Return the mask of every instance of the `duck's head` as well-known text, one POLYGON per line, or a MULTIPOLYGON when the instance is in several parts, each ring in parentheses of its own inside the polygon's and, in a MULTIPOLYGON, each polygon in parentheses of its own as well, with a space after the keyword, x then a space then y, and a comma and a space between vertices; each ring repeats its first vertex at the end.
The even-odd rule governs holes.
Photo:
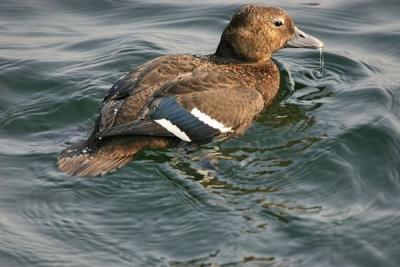
POLYGON ((284 10, 274 7, 269 7, 253 5, 246 5, 241 8, 234 16, 222 34, 220 42, 216 52, 217 56, 234 58, 250 62, 262 62, 270 59, 272 53, 284 47, 305 48, 323 48, 325 44, 316 38, 305 33, 298 29, 292 19, 284 10))

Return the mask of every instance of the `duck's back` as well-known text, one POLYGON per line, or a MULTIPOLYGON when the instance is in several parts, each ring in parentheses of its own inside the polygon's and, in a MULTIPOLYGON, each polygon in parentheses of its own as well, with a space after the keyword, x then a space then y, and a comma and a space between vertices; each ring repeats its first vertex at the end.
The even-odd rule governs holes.
POLYGON ((144 64, 135 70, 121 77, 109 90, 103 101, 100 119, 99 129, 94 129, 99 131, 124 123, 138 119, 140 112, 143 108, 151 96, 161 88, 165 84, 174 80, 181 75, 189 73, 204 63, 196 59, 189 55, 164 56, 151 61, 144 64))
POLYGON ((248 127, 254 118, 275 95, 279 86, 279 73, 272 60, 262 65, 240 64, 232 64, 217 60, 211 56, 201 57, 186 55, 160 57, 145 64, 124 76, 113 85, 104 99, 100 113, 91 136, 88 140, 64 150, 59 159, 59 168, 66 173, 72 175, 99 175, 121 167, 131 160, 138 151, 144 148, 159 148, 167 146, 171 141, 182 140, 189 142, 203 142, 208 141, 217 136, 241 133, 248 127))

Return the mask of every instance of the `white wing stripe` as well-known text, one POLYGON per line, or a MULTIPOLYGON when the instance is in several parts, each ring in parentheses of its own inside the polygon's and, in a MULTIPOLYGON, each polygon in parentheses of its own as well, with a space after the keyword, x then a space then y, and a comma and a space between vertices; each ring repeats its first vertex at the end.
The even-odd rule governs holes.
POLYGON ((191 142, 191 139, 187 136, 185 132, 181 131, 176 125, 172 124, 169 120, 165 119, 159 119, 157 120, 153 120, 157 123, 177 137, 184 141, 189 142, 191 142))
POLYGON ((202 112, 198 109, 197 108, 193 108, 191 112, 192 115, 196 117, 201 121, 211 127, 218 130, 222 133, 232 132, 232 128, 228 127, 226 127, 221 123, 202 112))

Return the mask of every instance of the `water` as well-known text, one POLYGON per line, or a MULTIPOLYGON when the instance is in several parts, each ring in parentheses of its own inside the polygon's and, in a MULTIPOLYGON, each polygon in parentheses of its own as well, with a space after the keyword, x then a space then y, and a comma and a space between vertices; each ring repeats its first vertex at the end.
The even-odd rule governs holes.
POLYGON ((0 266, 398 266, 400 259, 400 75, 400 24, 398 18, 400 6, 397 0, 317 1, 265 1, 284 8, 292 15, 301 29, 323 40, 327 46, 324 51, 325 63, 323 74, 319 74, 319 55, 317 50, 285 49, 274 56, 281 70, 282 82, 279 96, 244 136, 219 143, 207 144, 197 149, 183 148, 144 151, 127 167, 110 175, 91 179, 65 176, 56 170, 56 157, 64 147, 85 137, 97 115, 100 102, 110 85, 130 69, 156 56, 178 53, 208 54, 215 50, 222 30, 241 1, 142 1, 6 0, 0 2, 0 258, 0 266))

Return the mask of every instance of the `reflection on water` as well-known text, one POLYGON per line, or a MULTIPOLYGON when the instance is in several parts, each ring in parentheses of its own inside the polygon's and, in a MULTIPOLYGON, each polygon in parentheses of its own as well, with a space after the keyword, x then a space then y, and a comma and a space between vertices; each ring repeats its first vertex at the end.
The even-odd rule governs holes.
POLYGON ((396 266, 399 261, 399 235, 400 150, 399 45, 398 1, 267 1, 289 11, 301 28, 324 41, 323 59, 318 51, 285 49, 273 56, 281 72, 280 94, 243 136, 228 140, 218 140, 207 145, 143 151, 129 166, 108 176, 91 179, 64 176, 56 170, 56 156, 67 144, 83 139, 93 123, 103 96, 112 83, 129 70, 150 59, 164 54, 183 53, 209 54, 215 50, 222 30, 233 11, 245 1, 150 1, 123 0, 118 2, 103 0, 74 1, 18 0, 0 2, 0 93, 0 260, 4 266, 396 266))

